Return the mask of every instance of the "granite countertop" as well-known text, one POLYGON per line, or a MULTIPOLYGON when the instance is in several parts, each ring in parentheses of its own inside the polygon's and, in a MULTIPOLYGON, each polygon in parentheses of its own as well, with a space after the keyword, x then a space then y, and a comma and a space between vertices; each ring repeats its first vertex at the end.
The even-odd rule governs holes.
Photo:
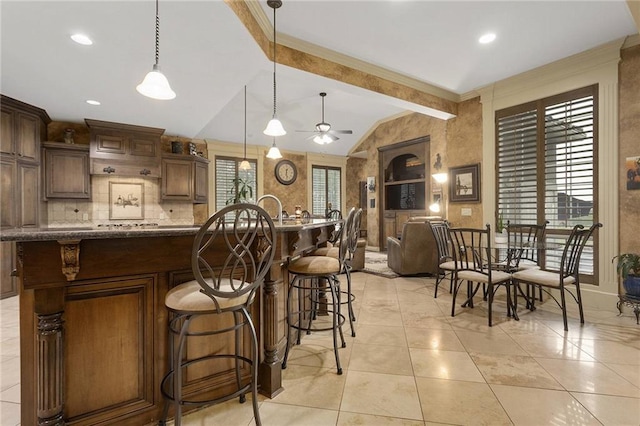
MULTIPOLYGON (((200 225, 173 226, 169 225, 152 228, 135 228, 101 229, 88 227, 66 228, 27 228, 6 230, 0 231, 0 241, 45 241, 68 240, 101 239, 181 236, 195 236, 199 229, 200 225)), ((281 224, 274 220, 276 228, 281 231, 294 231, 319 227, 341 222, 341 220, 321 219, 296 220, 292 219, 287 219, 281 224)))

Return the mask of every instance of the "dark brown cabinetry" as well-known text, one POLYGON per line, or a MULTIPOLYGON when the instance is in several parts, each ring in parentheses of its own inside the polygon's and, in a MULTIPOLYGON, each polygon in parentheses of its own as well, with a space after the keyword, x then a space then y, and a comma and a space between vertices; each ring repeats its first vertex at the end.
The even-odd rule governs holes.
POLYGON ((160 178, 160 158, 161 146, 160 139, 165 130, 163 129, 86 119, 84 119, 90 130, 90 146, 91 174, 100 175, 151 177, 160 178))
MULTIPOLYGON (((46 126, 51 120, 44 110, 5 96, 1 95, 1 102, 0 179, 0 228, 5 229, 28 227, 37 227, 46 220, 46 209, 41 205, 40 160, 41 143, 47 133, 46 126)), ((15 248, 3 245, 1 252, 2 274, 2 284, 0 294, 2 298, 17 294, 15 279, 8 274, 15 269, 15 248)))
POLYGON ((83 145, 67 144, 52 142, 43 142, 44 164, 44 173, 45 199, 91 199, 91 191, 89 169, 89 145, 83 145))
POLYGON ((190 201, 194 203, 206 203, 208 199, 208 170, 209 160, 196 156, 174 155, 165 154, 162 159, 161 174, 162 174, 161 191, 161 200, 171 200, 190 201))

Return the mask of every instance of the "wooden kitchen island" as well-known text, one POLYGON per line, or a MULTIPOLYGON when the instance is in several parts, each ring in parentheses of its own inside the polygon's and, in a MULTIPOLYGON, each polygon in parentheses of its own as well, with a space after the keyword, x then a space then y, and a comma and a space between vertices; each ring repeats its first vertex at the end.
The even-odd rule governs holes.
MULTIPOLYGON (((192 244, 198 227, 153 228, 151 229, 97 230, 89 229, 25 229, 2 232, 1 241, 17 241, 20 288, 21 425, 94 424, 141 425, 158 423, 164 402, 160 392, 160 383, 167 370, 167 332, 168 314, 163 300, 169 288, 193 278, 190 260, 192 244)), ((259 331, 260 358, 259 385, 261 394, 272 397, 282 391, 281 360, 286 342, 284 311, 288 260, 325 244, 338 220, 313 219, 305 222, 288 221, 279 226, 275 260, 263 287, 260 299, 254 305, 254 320, 259 331)), ((209 395, 235 385, 234 371, 229 364, 214 371, 191 368, 186 373, 187 393, 209 395)), ((226 347, 230 343, 223 337, 218 339, 190 344, 187 351, 197 355, 200 351, 226 347)))

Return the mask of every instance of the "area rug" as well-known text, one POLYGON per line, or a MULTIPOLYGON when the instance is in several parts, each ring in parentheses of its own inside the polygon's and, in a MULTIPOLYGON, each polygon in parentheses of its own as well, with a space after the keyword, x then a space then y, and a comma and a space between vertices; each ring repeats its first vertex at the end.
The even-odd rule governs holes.
POLYGON ((387 260, 387 253, 383 252, 365 251, 365 266, 363 272, 377 275, 389 278, 394 278, 400 276, 397 274, 388 267, 387 260))

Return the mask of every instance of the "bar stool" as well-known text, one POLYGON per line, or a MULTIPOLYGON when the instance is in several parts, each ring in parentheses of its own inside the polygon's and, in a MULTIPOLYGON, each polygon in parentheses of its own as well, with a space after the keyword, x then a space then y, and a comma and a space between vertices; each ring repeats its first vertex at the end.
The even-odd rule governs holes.
MULTIPOLYGON (((348 310, 352 337, 357 336, 353 324, 356 320, 353 308, 353 303, 355 300, 355 296, 352 292, 351 275, 353 268, 353 263, 358 244, 361 221, 361 216, 363 211, 360 207, 357 211, 353 207, 348 215, 354 215, 351 221, 348 219, 343 229, 346 234, 347 251, 343 263, 343 268, 342 272, 346 275, 347 281, 347 290, 341 293, 346 296, 346 300, 340 303, 348 305, 348 310)), ((313 255, 328 256, 338 258, 340 253, 339 246, 335 247, 325 247, 314 250, 313 255)))
POLYGON ((172 288, 165 297, 165 304, 171 315, 169 323, 169 370, 161 382, 161 391, 166 401, 161 424, 166 424, 170 406, 175 408, 175 426, 181 425, 182 406, 211 405, 239 397, 240 403, 245 403, 248 391, 252 394, 255 423, 261 425, 257 396, 257 370, 259 359, 258 340, 250 312, 252 303, 260 297, 259 290, 272 264, 275 253, 276 230, 273 222, 266 211, 254 204, 234 204, 220 210, 210 217, 197 233, 192 248, 192 269, 195 279, 172 288), (229 394, 206 400, 191 400, 183 397, 183 369, 200 362, 233 359, 237 389, 229 394), (209 336, 233 332, 235 339, 233 353, 213 353, 189 360, 186 339, 195 336, 209 336), (250 334, 250 355, 242 351, 244 329, 250 334), (242 364, 250 367, 249 380, 240 373, 242 364), (190 324, 198 318, 197 329, 190 329, 190 324), (213 320, 200 318, 207 315, 217 315, 213 320), (204 324, 211 327, 202 331, 204 324), (233 325, 229 324, 233 316, 233 325))
MULTIPOLYGON (((293 344, 292 331, 297 330, 296 344, 300 344, 302 329, 307 332, 332 330, 334 353, 336 361, 337 374, 342 375, 342 370, 338 350, 338 334, 342 342, 340 347, 346 347, 342 326, 346 320, 341 311, 341 291, 338 276, 345 268, 344 264, 348 249, 347 233, 343 232, 338 248, 339 257, 310 255, 296 259, 288 265, 288 272, 293 275, 288 291, 286 308, 287 330, 287 342, 282 367, 286 368, 290 349, 293 344), (320 304, 326 304, 326 311, 332 318, 331 326, 325 327, 312 325, 320 304), (326 302, 320 301, 320 295, 328 290, 332 298, 326 302), (293 306, 293 294, 297 292, 297 311, 293 306)), ((351 227, 355 217, 355 209, 352 209, 347 218, 345 229, 351 227)))

